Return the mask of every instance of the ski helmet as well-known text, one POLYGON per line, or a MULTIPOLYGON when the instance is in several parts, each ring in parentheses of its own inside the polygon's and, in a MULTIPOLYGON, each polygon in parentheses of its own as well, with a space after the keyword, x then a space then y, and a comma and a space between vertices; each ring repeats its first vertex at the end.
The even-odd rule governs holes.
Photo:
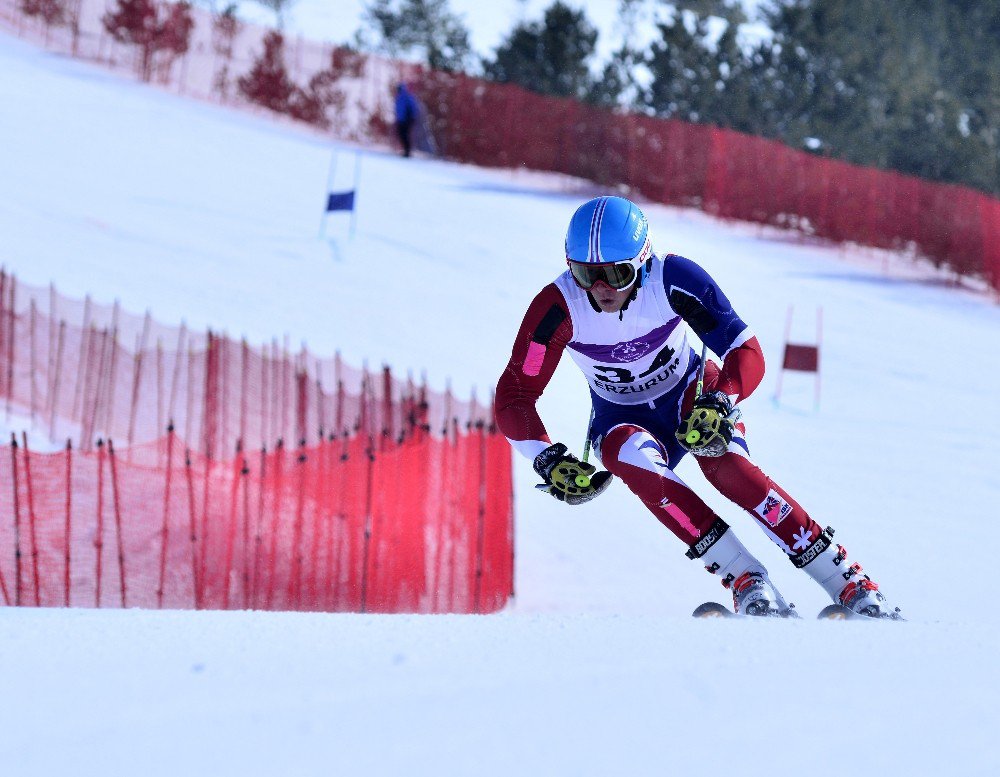
POLYGON ((649 237, 647 219, 637 205, 626 199, 614 196, 603 196, 588 201, 577 209, 570 221, 565 244, 567 262, 576 281, 582 288, 589 289, 600 279, 613 288, 623 289, 632 284, 638 275, 641 283, 648 271, 649 261, 653 255, 649 237))

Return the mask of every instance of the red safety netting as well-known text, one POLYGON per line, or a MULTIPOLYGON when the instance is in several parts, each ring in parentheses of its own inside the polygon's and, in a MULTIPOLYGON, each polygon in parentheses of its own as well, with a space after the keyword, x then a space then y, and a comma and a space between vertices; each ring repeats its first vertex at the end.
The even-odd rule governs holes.
POLYGON ((387 367, 374 374, 273 344, 259 348, 214 334, 195 334, 106 306, 66 299, 56 292, 19 284, 13 275, 0 271, 0 402, 8 415, 28 416, 33 428, 47 430, 52 439, 73 438, 73 447, 57 453, 28 452, 26 435, 0 450, 0 596, 8 604, 333 610, 397 612, 489 612, 503 607, 513 590, 513 507, 510 446, 492 424, 492 408, 394 378, 387 367))
POLYGON ((308 447, 253 452, 220 462, 183 450, 175 433, 132 450, 130 458, 103 441, 91 454, 28 452, 23 442, 0 448, 0 595, 6 605, 407 612, 493 612, 503 607, 512 591, 512 500, 508 444, 502 437, 481 428, 445 438, 419 433, 399 443, 358 434, 308 447))
POLYGON ((606 185, 625 184, 654 201, 701 208, 720 217, 793 228, 827 239, 917 252, 964 275, 980 277, 1000 291, 1000 261, 998 257, 1000 201, 965 187, 936 183, 811 155, 772 141, 718 128, 608 111, 569 100, 538 95, 515 86, 488 83, 461 75, 429 73, 422 75, 417 88, 427 104, 439 146, 445 155, 484 166, 525 167, 581 176, 606 185))
POLYGON ((277 341, 258 347, 211 332, 202 334, 167 326, 124 312, 118 307, 68 299, 54 291, 19 283, 15 276, 0 270, 0 399, 9 413, 12 407, 22 408, 36 427, 46 430, 53 441, 73 436, 83 451, 90 451, 98 438, 113 438, 123 447, 163 437, 171 422, 186 446, 210 458, 230 458, 238 442, 247 450, 285 442, 315 444, 331 433, 340 435, 359 430, 365 404, 366 423, 379 434, 398 440, 417 426, 441 434, 448 425, 459 424, 463 431, 476 424, 492 424, 492 408, 473 399, 466 401, 393 376, 387 367, 375 372, 349 367, 339 358, 318 358, 304 348, 294 353, 277 341))

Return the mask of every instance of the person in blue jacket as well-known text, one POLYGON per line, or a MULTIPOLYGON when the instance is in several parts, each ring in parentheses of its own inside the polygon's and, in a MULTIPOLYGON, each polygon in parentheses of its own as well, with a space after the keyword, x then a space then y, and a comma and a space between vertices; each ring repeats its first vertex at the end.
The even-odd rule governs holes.
POLYGON ((403 156, 408 158, 411 154, 411 142, 410 137, 412 126, 417 118, 418 110, 417 102, 404 83, 399 83, 396 88, 395 105, 395 114, 397 133, 403 148, 403 156))

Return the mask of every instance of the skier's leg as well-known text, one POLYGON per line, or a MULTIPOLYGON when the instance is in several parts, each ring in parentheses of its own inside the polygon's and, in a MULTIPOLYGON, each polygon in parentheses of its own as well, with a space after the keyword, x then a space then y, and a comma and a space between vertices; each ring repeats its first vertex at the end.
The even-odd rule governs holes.
POLYGON ((847 550, 831 541, 833 529, 823 530, 794 498, 753 463, 744 447, 741 436, 735 439, 726 454, 718 458, 698 457, 698 463, 709 482, 728 498, 745 509, 788 555, 795 566, 802 569, 821 585, 835 603, 843 604, 853 610, 876 616, 890 614, 883 595, 878 591, 878 587, 867 575, 863 575, 861 564, 847 561, 847 550))
POLYGON ((596 452, 606 469, 622 480, 664 526, 689 546, 698 541, 720 518, 669 467, 664 448, 658 439, 643 427, 632 424, 618 424, 605 433, 596 452))
POLYGON ((702 560, 707 570, 721 578, 723 586, 732 590, 735 610, 742 613, 763 615, 776 610, 786 610, 787 606, 770 582, 765 568, 742 544, 726 523, 718 516, 669 468, 663 444, 647 430, 634 424, 621 424, 611 428, 602 438, 597 452, 605 468, 621 479, 660 522, 689 546, 688 558, 702 560))
POLYGON ((876 584, 864 571, 860 564, 849 560, 846 548, 832 541, 834 530, 828 526, 807 549, 791 558, 793 565, 802 569, 828 593, 835 603, 841 604, 858 613, 872 617, 899 618, 899 609, 890 606, 876 584))
POLYGON ((698 463, 707 480, 722 494, 748 512, 783 550, 790 556, 803 551, 820 535, 822 529, 794 498, 755 464, 741 444, 743 438, 734 438, 727 453, 717 458, 697 457, 698 463))

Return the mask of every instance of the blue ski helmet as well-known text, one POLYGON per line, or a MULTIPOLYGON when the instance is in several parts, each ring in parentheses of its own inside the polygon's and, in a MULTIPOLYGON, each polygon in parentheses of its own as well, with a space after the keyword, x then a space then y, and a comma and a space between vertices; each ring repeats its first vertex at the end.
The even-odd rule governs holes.
POLYGON ((644 280, 647 270, 647 261, 653 257, 648 231, 647 219, 637 205, 626 199, 614 196, 603 196, 591 200, 580 206, 571 218, 565 241, 566 258, 578 281, 588 287, 581 277, 588 268, 573 265, 612 265, 618 263, 628 263, 632 268, 630 284, 638 273, 644 280))

